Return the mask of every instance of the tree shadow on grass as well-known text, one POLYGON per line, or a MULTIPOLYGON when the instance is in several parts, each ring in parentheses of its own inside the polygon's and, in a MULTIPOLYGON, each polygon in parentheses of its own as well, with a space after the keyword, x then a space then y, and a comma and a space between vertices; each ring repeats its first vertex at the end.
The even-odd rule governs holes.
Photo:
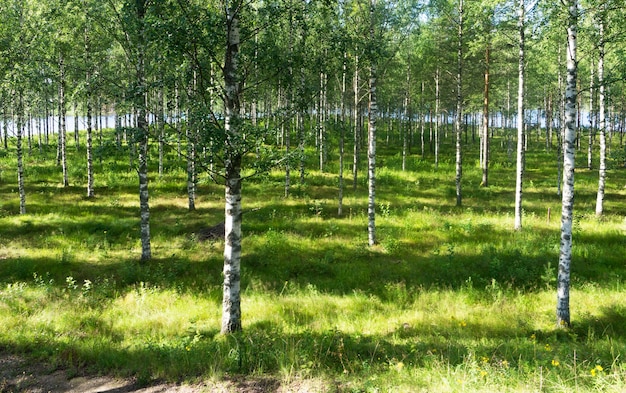
POLYGON ((583 317, 575 321, 572 329, 575 334, 582 339, 591 340, 598 338, 609 338, 621 340, 623 341, 626 337, 626 306, 622 304, 612 304, 614 305, 604 307, 600 310, 600 314, 595 316, 589 315, 583 317))

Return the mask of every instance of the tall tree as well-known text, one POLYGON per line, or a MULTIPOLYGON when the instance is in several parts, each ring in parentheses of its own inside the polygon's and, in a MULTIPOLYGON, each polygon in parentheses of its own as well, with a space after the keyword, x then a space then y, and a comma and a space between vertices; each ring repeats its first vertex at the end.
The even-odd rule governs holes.
POLYGON ((241 0, 225 1, 226 46, 225 50, 223 71, 224 87, 224 102, 225 158, 225 231, 223 303, 221 333, 226 334, 242 330, 240 299, 241 228, 242 220, 241 197, 241 170, 242 154, 240 141, 242 134, 240 112, 240 80, 239 59, 240 29, 239 25, 240 13, 245 5, 241 0))
MULTIPOLYGON (((370 246, 376 244, 375 210, 376 168, 376 124, 378 111, 377 100, 377 93, 376 89, 377 85, 377 58, 370 52, 369 85, 368 118, 368 242, 370 246)), ((376 23, 375 19, 376 11, 376 0, 370 0, 370 30, 369 34, 371 42, 370 45, 374 42, 376 34, 375 33, 376 23)))
POLYGON ((522 194, 525 159, 524 141, 525 137, 524 133, 525 129, 525 108, 524 104, 525 84, 525 4, 524 0, 519 0, 518 9, 519 50, 518 65, 518 88, 517 133, 517 150, 516 173, 515 210, 515 216, 514 229, 519 231, 522 227, 522 194))
POLYGON ((605 23, 606 17, 605 13, 606 9, 606 2, 602 2, 601 7, 598 13, 597 21, 599 37, 598 46, 598 70, 597 74, 599 89, 599 122, 598 126, 600 151, 599 162, 599 178, 595 212, 597 216, 602 216, 603 212, 603 207, 606 179, 606 130, 607 126, 606 117, 606 90, 604 78, 605 41, 605 23))
POLYGON ((456 173, 455 177, 456 191, 456 206, 462 206, 462 142, 461 142, 463 127, 463 46, 464 32, 463 28, 464 24, 464 0, 458 0, 458 6, 457 57, 456 102, 456 118, 455 122, 456 136, 456 173))
MULTIPOLYGON (((85 83, 86 109, 86 124, 87 128, 86 133, 87 177, 87 198, 94 198, 94 180, 93 157, 92 128, 93 97, 92 78, 92 61, 91 34, 90 30, 91 24, 90 5, 88 1, 83 0, 83 4, 85 16, 84 39, 85 83)), ((75 122, 77 121, 76 117, 75 122)))
POLYGON ((575 153, 576 126, 577 78, 577 38, 578 12, 578 0, 568 0, 564 2, 567 8, 567 51, 566 55, 567 67, 567 72, 565 96, 565 122, 563 172, 562 210, 561 219, 561 237, 557 283, 557 299, 556 318, 558 327, 567 327, 571 326, 570 311, 570 271, 572 252, 572 236, 573 214, 575 153))

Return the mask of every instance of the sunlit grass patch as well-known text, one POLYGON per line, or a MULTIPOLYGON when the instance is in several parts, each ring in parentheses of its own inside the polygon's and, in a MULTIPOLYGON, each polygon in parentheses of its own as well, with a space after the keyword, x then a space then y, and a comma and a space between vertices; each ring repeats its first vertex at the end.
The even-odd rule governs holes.
MULTIPOLYGON (((223 189, 201 174, 195 211, 188 211, 185 167, 175 154, 166 155, 164 175, 150 174, 152 261, 140 263, 137 176, 128 161, 128 150, 115 151, 96 166, 96 198, 85 199, 83 156, 70 151, 71 188, 60 187, 60 170, 53 165, 55 149, 45 150, 46 159, 34 157, 27 178, 27 215, 17 216, 16 184, 1 184, 0 227, 0 348, 51 361, 54 365, 136 376, 140 381, 214 379, 227 375, 271 375, 286 380, 321 380, 337 392, 432 391, 450 392, 617 391, 626 383, 626 371, 621 360, 626 350, 623 298, 624 213, 621 203, 625 173, 611 172, 606 215, 598 220, 591 207, 597 178, 593 172, 582 173, 578 190, 584 203, 576 206, 571 292, 573 329, 562 331, 554 326, 554 299, 560 237, 560 200, 556 192, 555 168, 539 164, 555 161, 551 154, 539 153, 529 156, 522 231, 513 231, 514 166, 496 149, 490 187, 480 187, 480 170, 472 167, 464 172, 464 206, 454 207, 454 161, 446 155, 436 170, 431 157, 408 156, 406 172, 400 169, 401 156, 390 147, 379 160, 376 208, 378 245, 367 246, 367 187, 363 161, 355 191, 346 165, 343 215, 337 213, 337 166, 333 162, 320 174, 310 154, 303 185, 293 170, 290 196, 284 197, 284 171, 279 168, 244 183, 242 282, 243 333, 220 336, 222 287, 223 241, 198 242, 197 231, 223 221, 223 189)), ((15 168, 12 156, 1 156, 3 174, 15 168)), ((467 154, 475 155, 477 146, 469 144, 467 154)))

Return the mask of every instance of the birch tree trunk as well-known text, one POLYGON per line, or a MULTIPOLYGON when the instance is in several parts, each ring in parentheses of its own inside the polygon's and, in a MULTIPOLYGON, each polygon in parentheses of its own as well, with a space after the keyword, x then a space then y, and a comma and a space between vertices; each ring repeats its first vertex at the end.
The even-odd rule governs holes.
POLYGON ((138 0, 136 14, 139 25, 137 50, 136 79, 135 104, 138 110, 136 122, 138 135, 138 151, 139 153, 138 160, 139 194, 140 204, 140 225, 142 250, 141 261, 151 260, 150 219, 149 202, 147 157, 148 153, 148 125, 146 108, 147 102, 147 90, 145 72, 145 33, 144 28, 146 8, 146 0, 138 0))
POLYGON ((524 114, 525 110, 524 101, 525 65, 525 4, 524 0, 519 0, 518 11, 519 47, 518 72, 518 100, 517 133, 517 150, 516 173, 515 211, 514 230, 522 230, 522 215, 523 177, 524 173, 525 157, 524 141, 525 139, 525 121, 524 114))
POLYGON ((463 64, 462 60, 463 54, 463 0, 459 0, 458 10, 459 16, 458 24, 457 61, 457 82, 456 125, 456 173, 455 177, 456 193, 456 206, 458 207, 462 206, 462 146, 461 142, 463 125, 463 107, 462 84, 462 71, 463 64))
POLYGON ((410 87, 411 83, 410 74, 411 70, 410 63, 407 58, 406 83, 405 92, 405 96, 403 102, 403 119, 401 120, 402 128, 402 171, 406 171, 406 161, 408 149, 410 132, 409 108, 410 100, 410 87))
MULTIPOLYGON (((606 131, 607 127, 606 118, 606 91, 604 80, 604 58, 605 52, 604 43, 604 36, 605 20, 603 12, 603 8, 598 21, 599 31, 599 39, 598 48, 599 52, 598 67, 599 102, 599 142, 600 146, 599 169, 599 178, 595 212, 598 217, 602 216, 603 212, 603 204, 605 191, 606 173, 606 131)), ((604 2, 601 8, 607 4, 604 2)))
POLYGON ((66 145, 66 115, 65 92, 65 71, 64 58, 62 54, 60 54, 58 63, 59 69, 59 139, 58 162, 60 161, 62 168, 63 186, 68 188, 69 184, 68 179, 66 145))
POLYGON ((570 271, 572 252, 572 235, 573 213, 575 153, 576 125, 577 77, 577 34, 578 12, 578 0, 567 0, 568 12, 568 21, 567 36, 568 40, 567 61, 567 75, 566 86, 564 152, 561 228, 561 236, 557 288, 557 299, 556 318, 558 327, 567 327, 571 325, 569 300, 570 288, 570 271))
MULTIPOLYGON (((424 137, 425 130, 425 117, 426 119, 425 112, 424 99, 425 83, 426 82, 422 81, 421 85, 420 108, 421 106, 420 113, 420 133, 421 153, 421 157, 424 158, 425 154, 425 135, 424 137)), ((430 115, 429 117, 429 122, 431 122, 430 115)))
POLYGON ((489 156, 489 148, 490 150, 489 141, 489 77, 490 47, 489 41, 485 50, 485 61, 484 84, 484 98, 483 103, 482 126, 482 138, 481 143, 482 157, 482 177, 481 186, 488 187, 489 156))
POLYGON ((158 141, 158 175, 161 176, 163 175, 164 148, 165 130, 165 123, 164 100, 164 84, 163 80, 159 80, 159 84, 157 94, 157 119, 158 141))
MULTIPOLYGON (((376 157, 376 122, 378 113, 376 90, 376 84, 377 80, 375 60, 372 55, 370 67, 369 90, 368 121, 368 242, 370 246, 376 245, 375 208, 375 191, 376 179, 375 175, 376 157)), ((370 39, 373 44, 375 36, 374 30, 375 28, 374 15, 376 0, 370 0, 370 39)))
POLYGON ((20 202, 20 214, 26 214, 26 199, 24 183, 24 176, 23 155, 22 142, 24 115, 23 94, 20 90, 18 94, 17 111, 17 132, 16 138, 17 162, 18 190, 20 202))
MULTIPOLYGON (((187 142, 187 184, 188 206, 189 211, 195 211, 196 186, 197 175, 196 168, 196 158, 197 154, 196 143, 196 135, 197 131, 196 126, 196 115, 191 105, 188 105, 187 120, 185 131, 185 135, 187 142)), ((195 99, 197 92, 196 70, 192 71, 192 80, 189 89, 189 96, 191 100, 195 99)))
POLYGON ((594 95, 595 69, 593 59, 591 56, 590 75, 590 81, 589 114, 589 120, 590 122, 588 139, 587 158, 587 169, 591 170, 593 162, 592 161, 594 128, 594 95))
POLYGON ((78 100, 74 100, 74 137, 75 147, 76 151, 79 151, 79 132, 78 111, 78 100))
POLYGON ((86 22, 84 32, 85 66, 86 71, 85 78, 86 106, 86 117, 87 127, 86 146, 87 168, 87 198, 94 198, 94 180, 93 161, 92 130, 92 105, 93 95, 91 83, 91 52, 89 30, 90 18, 89 20, 88 10, 86 10, 86 22))
POLYGON ((8 123, 7 119, 8 119, 6 100, 3 99, 2 111, 3 113, 3 139, 4 149, 8 151, 8 123))
POLYGON ((241 165, 242 155, 239 143, 241 136, 240 125, 240 91, 238 61, 240 38, 238 13, 242 4, 238 3, 231 4, 227 1, 226 10, 227 44, 225 54, 225 60, 223 69, 224 85, 225 132, 226 136, 225 147, 225 227, 223 305, 221 333, 226 334, 233 333, 241 330, 240 285, 241 238, 242 213, 241 206, 241 165))
POLYGON ((355 67, 353 81, 353 92, 354 96, 353 111, 353 131, 354 135, 353 158, 353 190, 356 190, 357 186, 358 173, 359 153, 360 146, 359 117, 359 78, 358 74, 359 60, 358 54, 355 58, 355 67))
POLYGON ((440 111, 440 71, 438 66, 436 70, 435 81, 435 111, 434 115, 435 119, 434 132, 434 142, 435 164, 435 168, 438 169, 439 157, 440 133, 439 127, 440 125, 439 109, 440 111))
POLYGON ((346 116, 346 104, 345 106, 346 92, 347 66, 347 54, 345 51, 344 54, 342 68, 342 82, 341 87, 340 110, 341 121, 340 126, 339 153, 338 195, 338 216, 342 216, 343 212, 343 201, 344 183, 343 172, 345 149, 344 142, 345 138, 346 116))

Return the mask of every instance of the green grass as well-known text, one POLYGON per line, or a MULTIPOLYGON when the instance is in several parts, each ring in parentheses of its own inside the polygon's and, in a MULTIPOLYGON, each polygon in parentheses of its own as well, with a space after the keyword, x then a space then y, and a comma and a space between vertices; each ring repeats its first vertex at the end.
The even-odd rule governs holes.
MULTIPOLYGON (((197 243, 194 232, 223 220, 223 188, 201 175, 196 212, 187 211, 184 163, 168 150, 163 177, 156 176, 156 157, 151 162, 150 202, 153 261, 140 265, 138 190, 136 173, 129 166, 127 150, 108 149, 101 163, 96 159, 96 199, 86 200, 84 151, 69 151, 70 187, 62 188, 60 168, 54 165, 55 145, 26 156, 27 214, 19 217, 14 155, 0 150, 0 350, 18 353, 72 370, 136 376, 140 381, 218 379, 226 375, 268 375, 280 380, 321 379, 329 391, 352 392, 512 392, 619 391, 626 388, 626 306, 624 302, 625 171, 613 161, 609 172, 604 218, 594 217, 597 171, 577 170, 572 283, 572 330, 555 329, 555 283, 560 237, 560 211, 554 152, 546 153, 541 142, 533 142, 528 153, 524 193, 524 231, 513 232, 514 166, 495 140, 489 188, 480 188, 481 174, 476 162, 478 143, 466 146, 464 177, 464 207, 455 207, 452 141, 446 141, 438 170, 432 157, 409 156, 407 172, 402 172, 399 148, 380 146, 377 192, 379 246, 367 247, 367 194, 362 174, 356 191, 346 188, 343 217, 336 216, 337 162, 330 162, 324 174, 315 170, 315 154, 311 152, 305 185, 294 185, 290 198, 284 199, 283 173, 277 170, 244 183, 244 209, 261 208, 244 216, 242 275, 243 333, 220 336, 222 265, 222 242, 197 243)), ((587 161, 580 153, 580 168, 587 161)))

